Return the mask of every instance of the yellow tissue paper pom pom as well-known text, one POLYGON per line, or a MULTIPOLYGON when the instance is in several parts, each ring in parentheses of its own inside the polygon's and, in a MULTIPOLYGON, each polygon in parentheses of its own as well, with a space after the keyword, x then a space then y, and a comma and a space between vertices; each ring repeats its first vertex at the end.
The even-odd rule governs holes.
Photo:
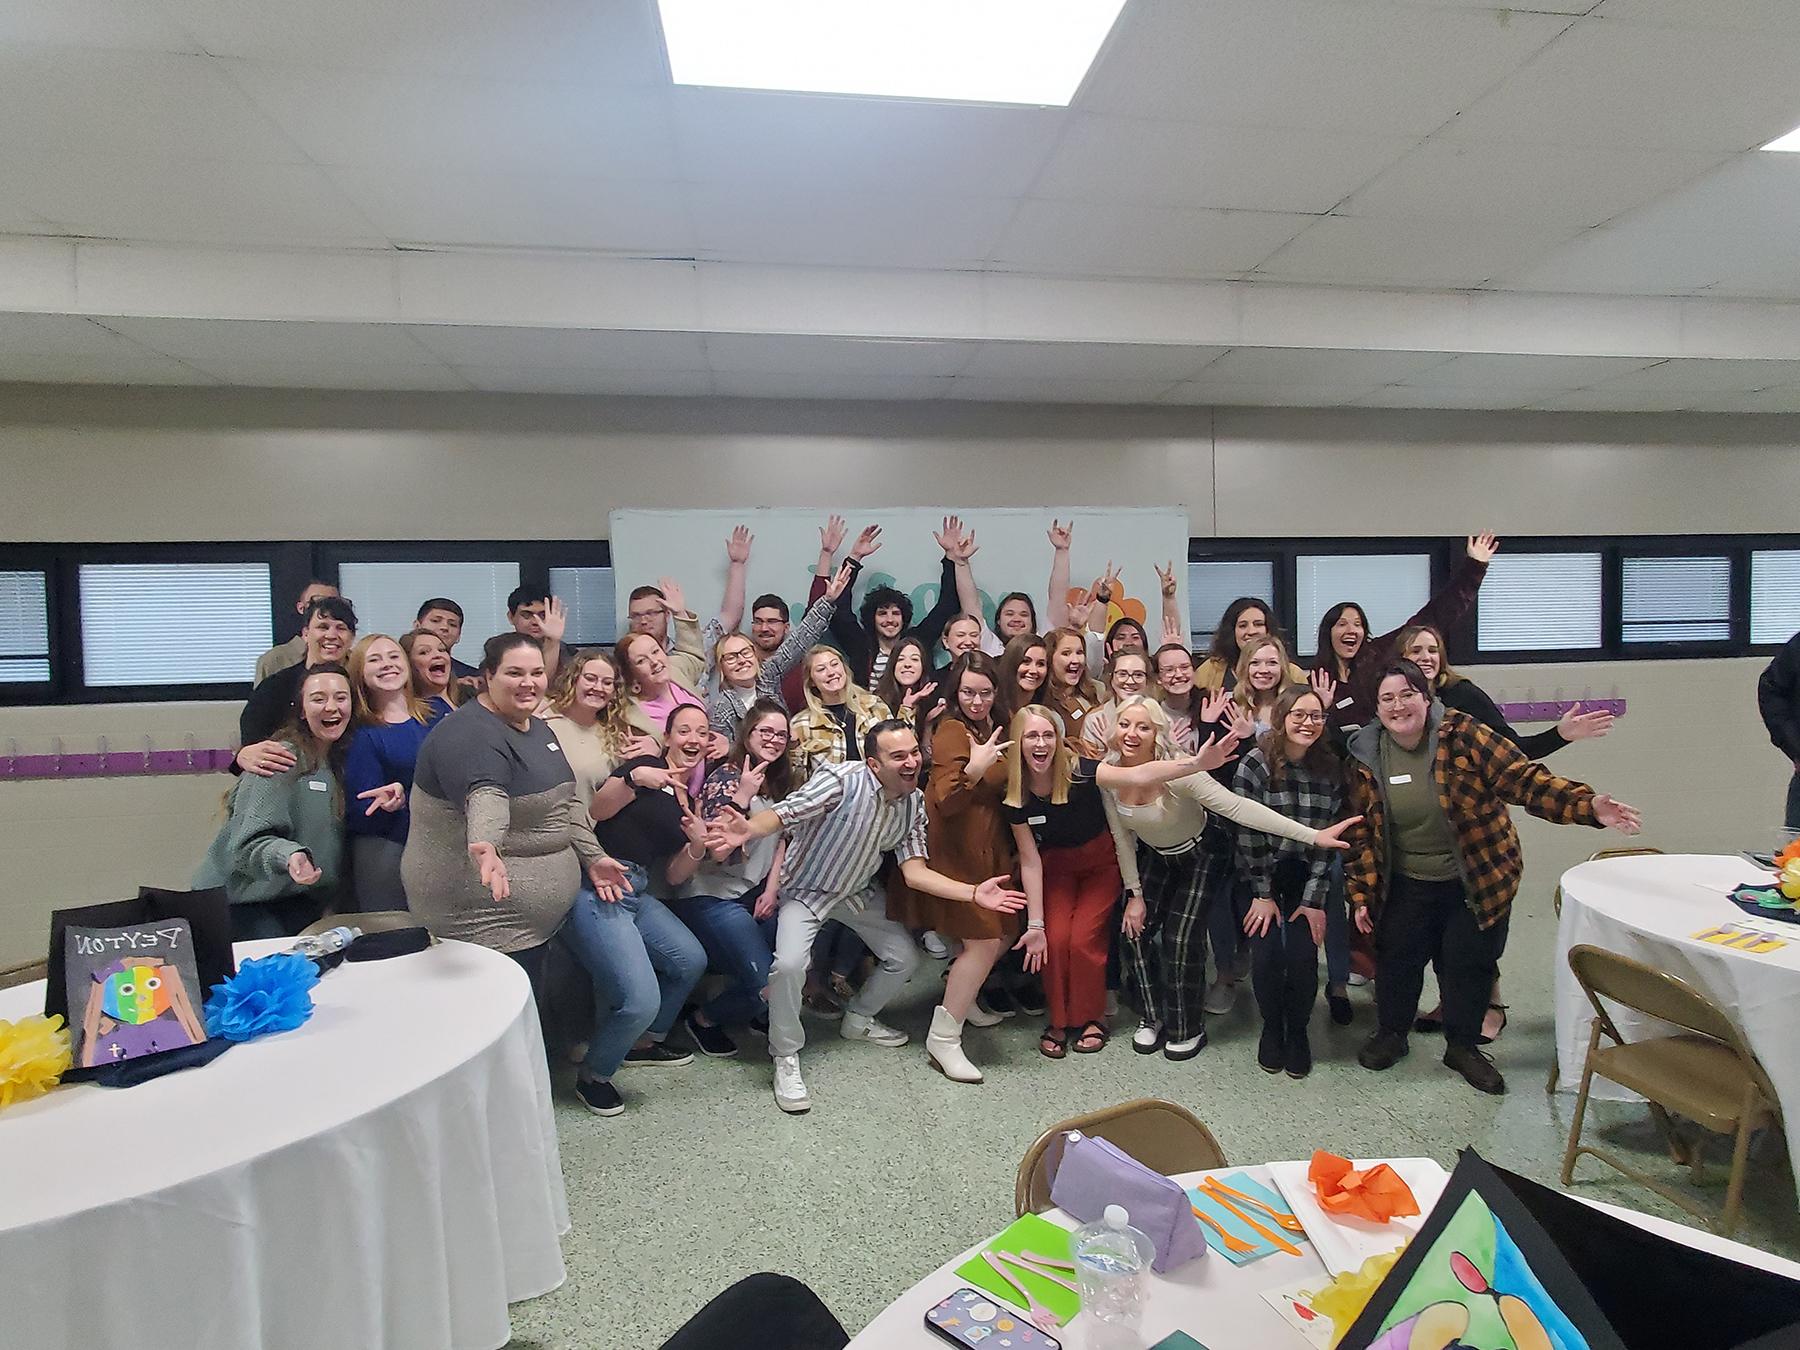
POLYGON ((1312 1298, 1312 1309, 1331 1318, 1333 1324, 1332 1345, 1336 1346, 1367 1305, 1377 1288, 1390 1272, 1404 1250, 1404 1244, 1390 1252, 1368 1257, 1356 1272, 1337 1275, 1330 1284, 1312 1298))
POLYGON ((0 1108, 44 1094, 56 1085, 72 1063, 70 1035, 61 1016, 32 1015, 15 1024, 0 1018, 0 1108))
POLYGON ((1791 900, 1800 899, 1800 860, 1787 862, 1778 878, 1779 888, 1783 896, 1791 900))

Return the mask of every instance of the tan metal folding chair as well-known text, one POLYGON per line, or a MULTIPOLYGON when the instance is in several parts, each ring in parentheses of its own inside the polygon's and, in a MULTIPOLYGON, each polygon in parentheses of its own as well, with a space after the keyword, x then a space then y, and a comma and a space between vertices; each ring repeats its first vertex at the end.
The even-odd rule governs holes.
POLYGON ((1061 1121, 1041 1134, 1022 1157, 1015 1182, 1015 1209, 1018 1216, 1054 1208, 1049 1195, 1051 1165, 1059 1158, 1064 1134, 1073 1130, 1109 1141, 1152 1169, 1167 1174, 1225 1167, 1229 1164, 1213 1133, 1192 1112, 1174 1103, 1158 1099, 1140 1099, 1061 1121))
POLYGON ((1739 1220, 1750 1137, 1755 1128, 1780 1124, 1781 1108, 1769 1078, 1726 1012, 1686 981, 1638 961, 1585 944, 1569 950, 1569 965, 1596 1012, 1560 1180, 1569 1186, 1577 1157, 1588 1153, 1703 1220, 1717 1232, 1729 1236, 1739 1220), (1717 1215, 1682 1192, 1636 1169, 1605 1150, 1580 1142, 1592 1078, 1597 1074, 1644 1096, 1675 1162, 1688 1166, 1695 1185, 1702 1181, 1702 1138, 1687 1144, 1676 1134, 1671 1113, 1719 1134, 1735 1136, 1725 1207, 1717 1215), (1601 998, 1682 1028, 1682 1033, 1626 1043, 1601 998))
POLYGON ((335 927, 346 926, 359 928, 364 933, 383 932, 423 926, 422 921, 415 915, 407 911, 370 911, 325 916, 301 930, 300 936, 312 936, 326 932, 335 927))
MULTIPOLYGON (((1648 846, 1622 846, 1598 850, 1588 856, 1587 861, 1626 856, 1663 855, 1665 850, 1648 846)), ((1553 1093, 1557 1090, 1559 1075, 1558 1059, 1553 1051, 1545 1088, 1546 1093, 1553 1093)), ((1560 919, 1563 903, 1563 892, 1560 881, 1553 893, 1553 907, 1555 915, 1560 919)))

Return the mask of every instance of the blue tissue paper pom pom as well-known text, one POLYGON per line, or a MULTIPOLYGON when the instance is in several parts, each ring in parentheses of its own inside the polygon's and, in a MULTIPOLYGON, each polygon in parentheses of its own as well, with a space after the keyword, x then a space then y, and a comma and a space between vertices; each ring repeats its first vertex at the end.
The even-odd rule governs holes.
POLYGON ((245 960, 235 975, 214 987, 203 1007, 208 1034, 238 1043, 266 1035, 295 1029, 308 1020, 314 1011, 310 992, 320 976, 313 960, 293 952, 245 960))

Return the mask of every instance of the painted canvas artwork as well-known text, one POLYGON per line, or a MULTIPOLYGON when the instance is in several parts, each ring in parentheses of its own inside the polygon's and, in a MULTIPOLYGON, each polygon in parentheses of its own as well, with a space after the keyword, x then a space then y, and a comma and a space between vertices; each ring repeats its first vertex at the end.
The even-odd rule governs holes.
POLYGON ((194 996, 198 986, 191 930, 185 920, 172 919, 114 928, 69 928, 65 930, 66 985, 72 1009, 73 1054, 77 1065, 88 1068, 199 1044, 207 1039, 194 996))

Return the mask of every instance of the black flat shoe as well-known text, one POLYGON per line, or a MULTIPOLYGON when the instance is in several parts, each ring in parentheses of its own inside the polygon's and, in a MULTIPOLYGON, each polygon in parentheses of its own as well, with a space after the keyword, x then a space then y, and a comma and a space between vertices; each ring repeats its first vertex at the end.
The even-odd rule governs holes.
POLYGON ((1258 1043, 1257 1058, 1258 1067, 1266 1073, 1273 1075, 1281 1072, 1285 1064, 1285 1048, 1280 1029, 1266 1022, 1258 1043))
POLYGON ((1341 1026, 1351 1025, 1353 1018, 1353 1009, 1347 993, 1337 993, 1327 992, 1326 997, 1331 1023, 1341 1026))

